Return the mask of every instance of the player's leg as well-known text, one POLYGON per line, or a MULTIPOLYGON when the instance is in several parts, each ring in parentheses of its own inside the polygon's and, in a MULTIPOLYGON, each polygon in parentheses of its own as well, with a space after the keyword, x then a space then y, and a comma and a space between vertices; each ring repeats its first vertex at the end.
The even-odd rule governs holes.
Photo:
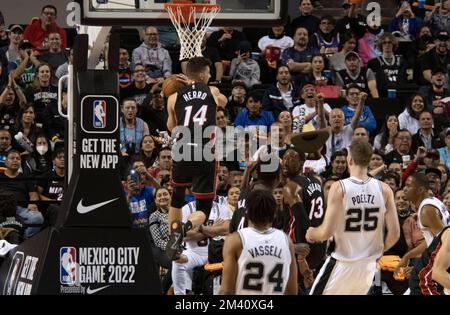
POLYGON ((202 211, 205 215, 205 222, 209 217, 215 196, 216 182, 217 172, 216 174, 217 166, 217 162, 215 161, 209 162, 203 161, 198 168, 201 172, 194 177, 192 183, 192 187, 193 193, 196 199, 196 211, 202 211))
POLYGON ((174 295, 186 295, 186 290, 190 290, 192 287, 192 272, 195 267, 203 265, 207 262, 207 254, 202 254, 198 253, 193 250, 187 250, 183 251, 182 256, 181 262, 174 261, 172 268, 172 276, 174 287, 174 295))

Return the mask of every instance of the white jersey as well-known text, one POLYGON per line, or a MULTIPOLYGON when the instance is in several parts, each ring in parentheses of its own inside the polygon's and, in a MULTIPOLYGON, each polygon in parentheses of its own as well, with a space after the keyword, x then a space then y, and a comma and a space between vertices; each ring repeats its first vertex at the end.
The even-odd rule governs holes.
POLYGON ((283 232, 274 228, 271 228, 265 231, 260 231, 248 226, 238 231, 243 247, 241 254, 238 260, 238 272, 235 295, 276 295, 284 293, 289 277, 291 257, 287 235, 283 232))
POLYGON ((430 230, 422 224, 421 220, 421 216, 423 207, 427 205, 431 205, 438 209, 441 219, 442 224, 443 223, 444 227, 450 225, 450 215, 446 207, 438 198, 433 197, 431 198, 427 198, 422 201, 419 207, 418 214, 418 226, 421 230, 426 241, 427 247, 433 242, 434 236, 430 230))
MULTIPOLYGON (((228 204, 225 197, 220 197, 219 195, 218 201, 213 201, 213 205, 206 225, 213 225, 219 218, 225 220, 231 220, 230 214, 228 208, 228 204)), ((186 242, 186 249, 189 249, 202 252, 208 252, 208 247, 209 239, 207 238, 204 240, 198 241, 190 241, 186 242)), ((196 211, 196 203, 197 202, 193 201, 183 206, 182 211, 182 222, 186 223, 190 214, 196 211)), ((219 240, 226 238, 223 236, 218 236, 213 239, 215 240, 219 240)))
POLYGON ((334 235, 334 239, 336 244, 335 251, 330 255, 338 261, 352 261, 378 258, 383 254, 384 246, 383 235, 384 237, 385 217, 386 207, 382 189, 381 182, 373 178, 368 178, 365 182, 355 177, 352 177, 339 181, 343 191, 343 210, 334 235))

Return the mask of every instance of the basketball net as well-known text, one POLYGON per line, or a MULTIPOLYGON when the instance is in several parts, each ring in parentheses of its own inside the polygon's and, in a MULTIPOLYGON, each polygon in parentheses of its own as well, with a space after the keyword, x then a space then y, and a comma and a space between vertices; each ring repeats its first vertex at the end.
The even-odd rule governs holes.
POLYGON ((210 4, 194 4, 189 1, 182 1, 178 0, 173 3, 169 3, 165 4, 165 8, 169 14, 171 20, 176 30, 179 37, 181 46, 180 53, 180 60, 189 59, 202 56, 201 47, 203 39, 209 26, 214 18, 220 10, 220 5, 210 4))

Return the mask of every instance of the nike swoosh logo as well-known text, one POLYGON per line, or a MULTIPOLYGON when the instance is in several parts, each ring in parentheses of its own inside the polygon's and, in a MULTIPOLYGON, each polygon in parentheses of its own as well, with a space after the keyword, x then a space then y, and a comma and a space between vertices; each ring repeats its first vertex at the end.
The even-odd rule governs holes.
POLYGON ((89 286, 86 291, 87 293, 87 294, 91 295, 89 294, 95 294, 95 293, 100 291, 110 286, 111 285, 105 285, 107 286, 100 287, 96 289, 91 289, 89 286))
POLYGON ((85 214, 95 210, 118 199, 120 198, 116 198, 103 202, 99 203, 89 206, 83 206, 82 201, 84 200, 82 199, 80 200, 77 206, 77 212, 81 214, 85 214))

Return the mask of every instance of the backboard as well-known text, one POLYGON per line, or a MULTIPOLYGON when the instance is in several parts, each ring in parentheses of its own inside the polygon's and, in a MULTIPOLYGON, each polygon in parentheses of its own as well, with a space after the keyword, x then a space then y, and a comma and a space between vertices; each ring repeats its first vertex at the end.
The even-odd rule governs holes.
MULTIPOLYGON (((85 25, 132 25, 171 24, 168 13, 164 10, 164 4, 172 1, 169 0, 76 0, 81 6, 81 22, 85 25)), ((287 10, 287 1, 283 0, 211 0, 207 1, 201 0, 195 0, 194 3, 205 3, 218 4, 221 6, 221 10, 214 19, 212 25, 220 26, 224 26, 228 25, 235 26, 243 25, 248 26, 266 26, 271 25, 284 18, 287 10)))

